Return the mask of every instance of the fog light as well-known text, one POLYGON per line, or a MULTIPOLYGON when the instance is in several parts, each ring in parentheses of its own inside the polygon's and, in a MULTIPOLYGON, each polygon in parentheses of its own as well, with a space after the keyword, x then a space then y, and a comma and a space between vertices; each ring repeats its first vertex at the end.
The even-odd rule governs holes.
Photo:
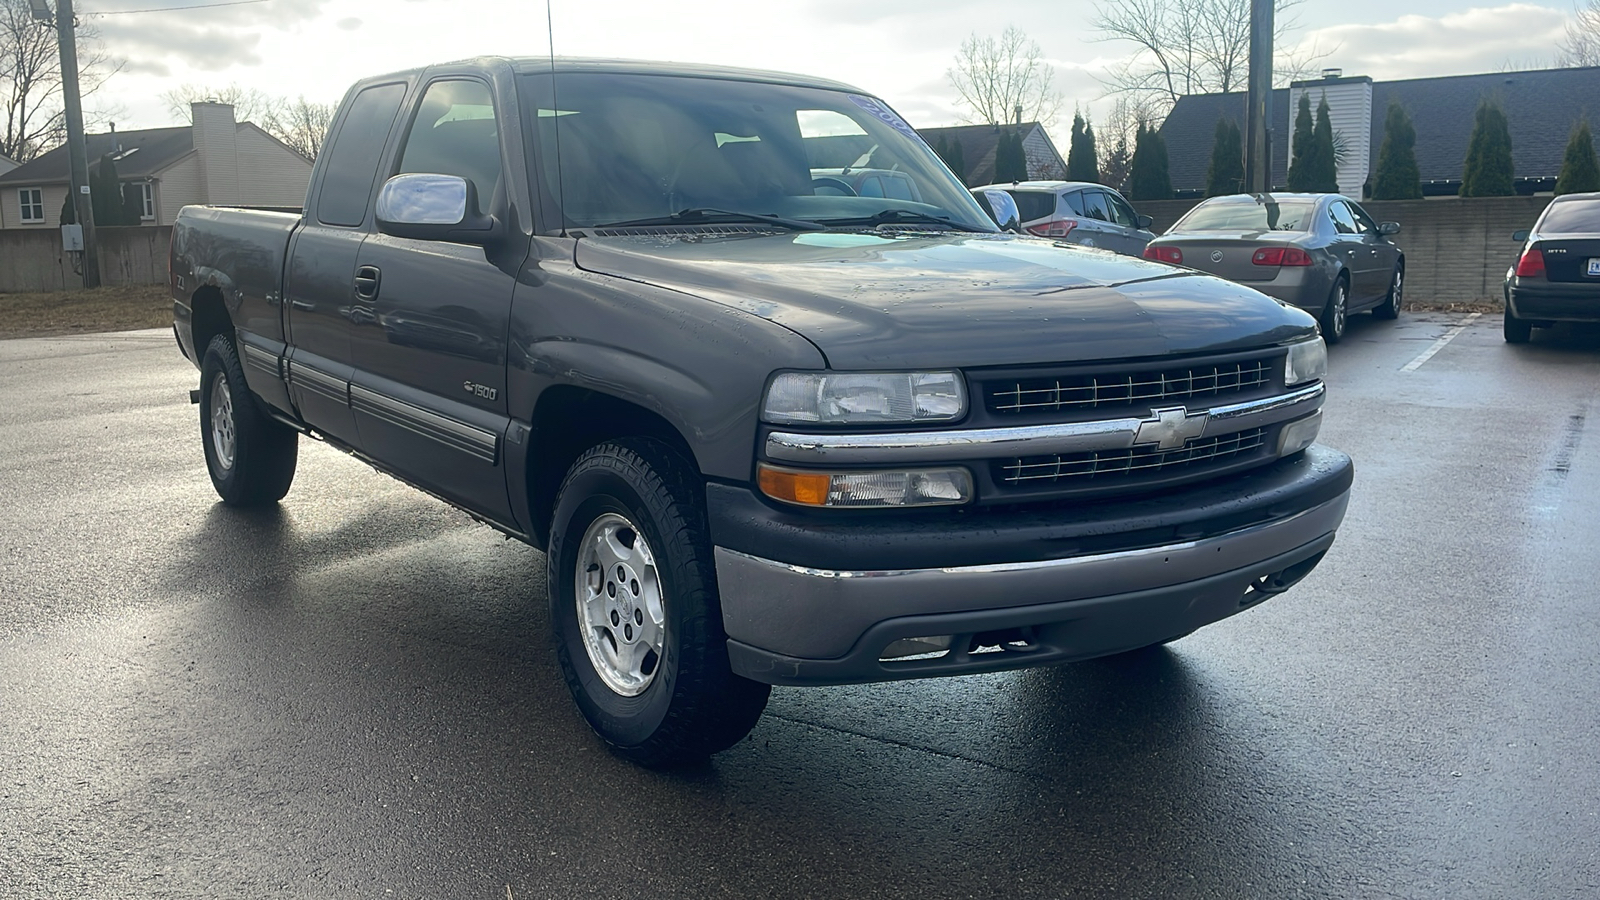
POLYGON ((879 660, 903 659, 916 656, 941 655, 950 649, 952 638, 949 634, 942 636, 925 636, 899 639, 888 644, 880 654, 879 660))
POLYGON ((970 502, 974 494, 971 474, 963 468, 926 469, 902 471, 830 472, 803 471, 772 466, 763 463, 758 466, 758 483, 762 492, 773 499, 802 506, 840 508, 891 508, 954 505, 970 502))
POLYGON ((1322 414, 1319 409, 1309 416, 1284 427, 1280 435, 1279 456, 1287 456, 1304 450, 1314 442, 1319 432, 1322 414))

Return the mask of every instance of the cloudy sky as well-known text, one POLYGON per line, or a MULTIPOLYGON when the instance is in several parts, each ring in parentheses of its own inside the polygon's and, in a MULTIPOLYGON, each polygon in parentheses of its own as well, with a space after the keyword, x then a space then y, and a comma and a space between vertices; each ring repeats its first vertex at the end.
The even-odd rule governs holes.
MULTIPOLYGON (((650 0, 552 0, 556 53, 715 63, 809 73, 851 82, 884 97, 916 126, 956 124, 964 117, 946 75, 959 44, 976 29, 987 35, 1014 23, 1035 38, 1051 62, 1069 121, 1073 105, 1104 109, 1099 76, 1131 51, 1130 46, 1098 39, 1093 0, 919 0, 909 3, 864 3, 859 0, 693 0, 669 4, 650 0)), ((119 130, 175 124, 159 96, 180 84, 241 85, 265 92, 336 103, 349 83, 362 76, 480 54, 543 55, 549 51, 543 0, 267 0, 187 11, 140 11, 152 8, 208 4, 219 0, 77 0, 77 10, 98 28, 108 51, 125 61, 124 69, 89 105, 114 112, 119 130)), ((1571 2, 1475 4, 1461 0, 1306 0, 1292 13, 1301 25, 1289 39, 1333 51, 1322 64, 1384 80, 1544 66, 1553 55, 1571 2)))

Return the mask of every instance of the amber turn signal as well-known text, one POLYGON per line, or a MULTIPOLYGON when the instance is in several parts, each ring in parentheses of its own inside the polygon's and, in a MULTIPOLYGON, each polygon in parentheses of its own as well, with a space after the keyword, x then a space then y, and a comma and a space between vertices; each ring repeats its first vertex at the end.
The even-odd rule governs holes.
POLYGON ((803 472, 774 468, 763 464, 758 467, 758 483, 762 492, 772 498, 801 505, 821 507, 827 505, 832 478, 829 474, 803 472))

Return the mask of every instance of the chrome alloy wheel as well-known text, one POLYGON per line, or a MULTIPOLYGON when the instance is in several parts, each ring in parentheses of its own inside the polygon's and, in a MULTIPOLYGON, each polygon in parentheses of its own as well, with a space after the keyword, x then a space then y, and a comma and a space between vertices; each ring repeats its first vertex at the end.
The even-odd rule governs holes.
POLYGON ((1393 307, 1396 312, 1402 310, 1403 300, 1403 269, 1397 268, 1395 272, 1392 287, 1393 307))
POLYGON ((1342 281, 1336 285, 1336 296, 1332 312, 1334 335, 1342 337, 1345 331, 1347 320, 1348 290, 1342 281))
POLYGON ((236 439, 233 404, 230 388, 226 375, 219 373, 212 384, 210 414, 211 434, 217 465, 224 470, 232 469, 235 460, 236 448, 236 439))
POLYGON ((590 523, 579 547, 574 583, 578 622, 589 661, 606 685, 617 694, 630 697, 643 693, 652 684, 661 664, 666 635, 661 581, 653 554, 641 532, 622 515, 607 512, 590 523))

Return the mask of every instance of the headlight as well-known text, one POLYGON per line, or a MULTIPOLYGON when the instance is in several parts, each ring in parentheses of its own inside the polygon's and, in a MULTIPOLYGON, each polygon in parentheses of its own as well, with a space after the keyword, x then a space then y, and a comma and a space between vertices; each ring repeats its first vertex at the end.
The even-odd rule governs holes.
POLYGON ((1285 369, 1285 385, 1291 387, 1325 378, 1327 370, 1327 359, 1326 346, 1321 336, 1314 339, 1291 345, 1287 355, 1285 369))
POLYGON ((958 372, 904 373, 861 373, 793 372, 778 375, 769 387, 763 407, 763 420, 775 424, 814 423, 828 425, 843 424, 944 422, 961 418, 965 413, 966 399, 963 381, 958 372))
POLYGON ((795 470, 762 463, 758 465, 758 483, 763 493, 777 500, 802 506, 837 508, 892 508, 958 505, 969 502, 974 495, 971 474, 965 468, 947 468, 888 471, 835 472, 795 470))

